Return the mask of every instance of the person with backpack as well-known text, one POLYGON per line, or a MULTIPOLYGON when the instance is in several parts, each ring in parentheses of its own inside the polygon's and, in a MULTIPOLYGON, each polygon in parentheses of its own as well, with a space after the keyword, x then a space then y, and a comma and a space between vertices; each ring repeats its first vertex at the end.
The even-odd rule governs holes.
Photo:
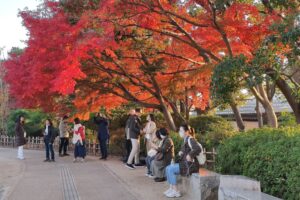
POLYGON ((73 162, 77 162, 77 158, 81 158, 81 162, 82 162, 86 161, 84 160, 86 155, 85 142, 85 128, 82 124, 81 126, 80 120, 79 118, 75 118, 74 121, 74 126, 73 137, 72 141, 75 146, 74 151, 74 158, 73 162))
POLYGON ((45 123, 44 138, 45 147, 46 153, 46 160, 45 158, 44 162, 55 162, 55 156, 53 148, 53 144, 56 136, 56 132, 55 131, 51 120, 49 119, 47 119, 45 123))
POLYGON ((178 163, 172 164, 168 166, 167 166, 166 170, 167 180, 170 186, 168 190, 164 192, 164 195, 170 198, 180 197, 181 195, 180 191, 178 190, 177 185, 176 179, 177 175, 188 176, 192 174, 192 173, 196 173, 199 172, 200 165, 198 160, 197 157, 201 153, 202 149, 201 145, 196 141, 195 136, 194 130, 189 126, 187 125, 182 125, 181 127, 180 125, 179 133, 180 137, 184 139, 180 152, 178 154, 180 158, 178 163))

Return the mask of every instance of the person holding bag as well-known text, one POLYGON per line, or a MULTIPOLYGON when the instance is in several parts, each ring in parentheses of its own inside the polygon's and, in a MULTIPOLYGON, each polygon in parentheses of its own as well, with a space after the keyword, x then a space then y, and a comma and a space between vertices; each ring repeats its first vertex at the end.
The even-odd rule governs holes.
POLYGON ((172 140, 169 136, 169 132, 166 128, 162 128, 157 131, 159 133, 157 133, 162 139, 159 146, 157 146, 154 144, 151 145, 153 149, 155 149, 157 152, 153 161, 152 161, 150 169, 153 174, 155 182, 162 182, 166 180, 165 171, 166 167, 171 163, 172 159, 174 159, 174 145, 172 140))
POLYGON ((150 168, 151 166, 152 161, 154 160, 157 153, 157 150, 155 148, 151 148, 151 146, 152 146, 156 147, 161 145, 162 138, 161 138, 159 133, 161 132, 157 131, 156 130, 155 135, 152 140, 152 141, 148 142, 150 143, 149 145, 150 150, 147 152, 147 156, 145 160, 146 161, 147 171, 146 176, 148 176, 150 178, 154 177, 152 173, 150 168))
POLYGON ((86 155, 85 142, 85 128, 84 126, 80 124, 80 122, 79 118, 75 118, 74 121, 74 132, 72 141, 75 145, 74 154, 74 158, 73 162, 77 162, 77 159, 78 157, 81 158, 81 162, 84 162, 84 159, 86 155))
POLYGON ((179 130, 179 134, 184 140, 184 142, 179 153, 180 159, 179 163, 169 165, 166 169, 167 178, 168 184, 169 182, 170 188, 166 191, 164 192, 165 196, 169 197, 170 198, 180 197, 181 195, 180 191, 178 190, 177 185, 176 179, 177 175, 188 176, 189 176, 193 173, 195 173, 199 172, 200 165, 197 159, 197 157, 201 152, 201 148, 200 146, 194 137, 195 135, 194 131, 190 126, 186 125, 182 125, 179 130))

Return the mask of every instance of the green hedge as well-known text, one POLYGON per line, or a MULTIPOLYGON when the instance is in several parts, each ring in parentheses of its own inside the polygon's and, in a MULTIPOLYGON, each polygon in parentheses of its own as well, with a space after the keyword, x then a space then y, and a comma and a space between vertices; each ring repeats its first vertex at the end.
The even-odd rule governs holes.
POLYGON ((190 125, 195 129, 197 137, 201 143, 206 148, 210 149, 214 147, 217 147, 224 140, 229 137, 231 137, 236 134, 236 132, 230 122, 225 119, 221 117, 215 116, 205 115, 201 115, 203 116, 198 116, 190 119, 190 125))
POLYGON ((224 144, 220 145, 217 151, 218 152, 216 166, 217 171, 223 174, 238 174, 250 177, 260 181, 263 192, 285 199, 300 199, 300 126, 296 127, 287 127, 276 129, 269 128, 255 129, 249 131, 235 136, 224 141, 224 144))

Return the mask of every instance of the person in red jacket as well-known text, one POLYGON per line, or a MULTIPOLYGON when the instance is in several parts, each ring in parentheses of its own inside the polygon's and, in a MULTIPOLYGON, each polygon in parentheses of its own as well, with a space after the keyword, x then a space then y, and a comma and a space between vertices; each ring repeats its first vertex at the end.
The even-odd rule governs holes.
POLYGON ((74 146, 75 144, 74 153, 74 161, 72 162, 77 162, 77 158, 81 158, 81 162, 84 162, 84 159, 86 155, 85 142, 85 128, 84 126, 80 124, 80 120, 79 118, 75 118, 74 121, 74 127, 73 142, 74 146))

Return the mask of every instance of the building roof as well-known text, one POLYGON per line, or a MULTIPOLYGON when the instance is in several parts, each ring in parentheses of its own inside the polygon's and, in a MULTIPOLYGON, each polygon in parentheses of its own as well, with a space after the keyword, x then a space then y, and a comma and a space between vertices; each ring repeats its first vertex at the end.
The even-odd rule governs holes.
MULTIPOLYGON (((290 106, 286 100, 281 99, 278 97, 274 97, 273 100, 272 104, 274 109, 276 113, 287 112, 292 112, 292 110, 290 106)), ((256 99, 254 98, 250 98, 252 99, 248 99, 244 105, 240 106, 239 107, 240 113, 243 114, 256 114, 255 108, 256 106, 256 99)), ((228 108, 224 110, 217 109, 216 115, 232 115, 233 113, 231 109, 232 108, 228 108)), ((264 109, 260 103, 260 109, 263 114, 265 112, 264 109)))

